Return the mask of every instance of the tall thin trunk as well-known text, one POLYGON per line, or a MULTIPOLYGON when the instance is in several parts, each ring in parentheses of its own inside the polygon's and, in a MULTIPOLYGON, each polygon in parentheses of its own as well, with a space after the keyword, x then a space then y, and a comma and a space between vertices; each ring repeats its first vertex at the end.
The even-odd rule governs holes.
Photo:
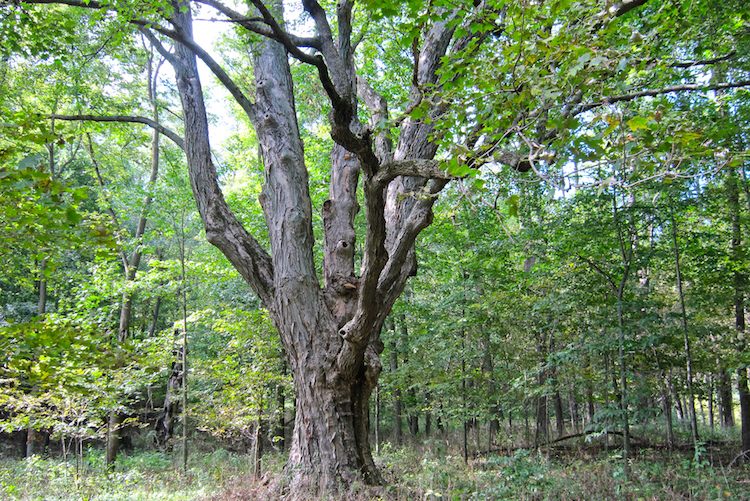
POLYGON ((115 412, 111 412, 108 417, 107 438, 105 456, 105 465, 108 471, 112 471, 114 468, 120 443, 121 435, 120 435, 123 416, 119 413, 115 412))
POLYGON ((380 389, 379 384, 375 389, 375 403, 374 401, 375 409, 375 427, 374 425, 375 450, 376 454, 380 454, 380 389))
MULTIPOLYGON (((160 134, 155 128, 152 132, 150 152, 151 156, 150 175, 135 234, 135 246, 129 261, 123 248, 121 255, 126 283, 135 281, 143 251, 142 242, 147 224, 147 219, 152 200, 152 192, 158 176, 159 162, 159 144, 160 134)), ((123 343, 129 335, 133 303, 133 294, 129 291, 124 291, 122 296, 117 339, 119 343, 123 343)), ((110 434, 107 439, 106 467, 111 470, 114 465, 119 447, 119 435, 117 430, 124 417, 114 415, 115 410, 110 417, 110 423, 117 423, 117 426, 108 428, 110 434)), ((148 98, 151 104, 151 110, 154 122, 159 124, 158 106, 155 88, 159 67, 153 69, 153 52, 147 60, 148 68, 148 98)), ((89 151, 97 176, 100 186, 104 189, 104 184, 93 149, 93 143, 89 136, 88 141, 89 151)), ((114 223, 118 226, 118 219, 114 210, 110 207, 109 212, 114 223)), ((160 302, 157 298, 157 307, 152 328, 152 336, 155 328, 160 302)))
POLYGON ((576 396, 574 384, 571 381, 570 388, 568 394, 570 415, 571 417, 571 425, 575 433, 580 433, 580 423, 581 423, 579 411, 579 404, 578 400, 576 396))
POLYGON ((695 406, 695 402, 692 381, 693 376, 692 369, 691 347, 689 337, 687 318, 682 282, 682 278, 680 264, 676 221, 673 210, 671 209, 672 234, 678 295, 680 303, 684 345, 686 358, 686 375, 688 394, 688 403, 690 414, 692 436, 696 458, 699 452, 699 439, 695 406))
POLYGON ((494 375, 494 363, 492 353, 492 347, 490 335, 490 330, 485 328, 483 333, 482 344, 483 353, 482 366, 482 371, 487 381, 487 393, 490 397, 491 401, 489 405, 488 450, 491 449, 491 445, 496 434, 499 432, 500 424, 498 416, 500 412, 500 408, 496 396, 496 385, 494 375))
POLYGON ((680 393, 677 387, 670 376, 670 385, 672 396, 674 400, 674 403, 677 414, 678 420, 683 421, 685 418, 685 410, 682 404, 682 398, 680 393))
POLYGON ((708 377, 710 378, 709 391, 710 398, 708 402, 709 410, 709 417, 710 427, 712 431, 715 429, 715 405, 714 401, 715 391, 714 375, 710 374, 708 377))
POLYGON ((586 418, 587 422, 586 423, 587 426, 591 426, 594 422, 594 417, 596 412, 593 391, 593 389, 589 381, 586 384, 586 411, 587 409, 586 418))
MULTIPOLYGON (((173 446, 174 427, 179 414, 179 402, 181 397, 184 371, 183 366, 182 346, 178 346, 173 352, 174 358, 168 380, 162 412, 156 423, 155 430, 155 438, 158 446, 164 450, 170 451, 173 446)), ((176 343, 179 335, 179 330, 175 330, 174 334, 176 343)))
POLYGON ((731 373, 719 360, 717 364, 718 370, 717 389, 720 411, 721 427, 728 428, 734 427, 735 423, 734 416, 734 404, 733 399, 731 373))
POLYGON ((410 406, 408 413, 407 421, 410 435, 413 439, 416 438, 419 432, 419 418, 418 409, 416 405, 417 401, 416 389, 412 386, 408 391, 410 406))
POLYGON ((260 480, 262 476, 263 437, 263 420, 262 416, 263 396, 261 391, 258 398, 257 423, 254 440, 254 477, 256 480, 260 480))
POLYGON ((424 395, 425 403, 425 437, 429 439, 431 432, 431 427, 432 415, 430 410, 431 406, 431 397, 429 392, 425 391, 424 395))
POLYGON ((742 451, 746 460, 750 458, 750 389, 748 383, 748 372, 747 368, 740 368, 738 371, 738 385, 740 405, 740 411, 742 427, 741 431, 742 451))
MULTIPOLYGON (((286 437, 285 402, 286 400, 285 389, 283 385, 280 384, 276 386, 276 398, 278 415, 274 432, 274 438, 280 451, 284 451, 286 444, 286 437)), ((285 360, 282 360, 282 367, 281 371, 282 375, 286 376, 287 370, 287 365, 285 360)))
POLYGON ((154 307, 153 312, 150 329, 149 330, 149 337, 154 337, 155 333, 156 333, 159 316, 162 301, 162 297, 160 296, 156 298, 154 307))
POLYGON ((617 304, 619 335, 619 362, 621 375, 620 388, 620 410, 622 414, 621 418, 623 431, 623 470, 625 478, 629 478, 630 438, 629 417, 628 413, 626 363, 624 349, 624 339, 625 335, 623 305, 623 292, 626 281, 630 263, 629 261, 618 292, 617 304))
MULTIPOLYGON (((396 448, 400 448, 402 445, 402 414, 401 391, 397 386, 392 390, 393 398, 393 422, 394 444, 396 448)), ((397 344, 395 340, 390 345, 390 370, 392 374, 395 374, 398 369, 398 355, 397 344)))
POLYGON ((667 375, 663 369, 662 372, 662 389, 663 411, 667 425, 667 441, 670 454, 674 449, 675 441, 672 414, 672 398, 670 389, 671 383, 671 375, 667 375))
MULTIPOLYGON (((623 270, 618 282, 608 273, 588 258, 581 256, 592 268, 606 279, 616 300, 616 306, 618 333, 618 363, 620 371, 619 396, 620 423, 622 427, 623 443, 623 451, 622 458, 624 477, 629 478, 630 433, 628 401, 627 370, 626 362, 625 343, 624 294, 633 262, 635 235, 631 230, 625 231, 618 206, 617 192, 612 193, 612 210, 616 236, 623 270)), ((617 387, 617 383, 613 375, 613 386, 617 387)))
POLYGON ((463 432, 462 436, 463 442, 463 454, 464 462, 468 464, 468 439, 469 423, 467 415, 468 410, 467 407, 467 392, 466 369, 466 363, 464 359, 462 359, 461 374, 461 395, 462 403, 463 425, 463 432))
POLYGON ((182 317, 183 326, 181 343, 182 351, 181 363, 182 361, 182 423, 183 427, 182 448, 182 455, 183 471, 187 474, 188 456, 188 368, 188 336, 187 313, 186 253, 185 216, 184 210, 180 219, 180 253, 181 275, 182 317))
POLYGON ((556 423, 556 430, 558 438, 563 436, 566 434, 564 414, 564 408, 561 395, 558 389, 553 395, 553 403, 555 415, 556 423))
MULTIPOLYGON (((608 410, 610 403, 610 382, 610 355, 608 349, 604 354, 604 385, 603 383, 604 391, 604 408, 608 410)), ((604 439, 605 443, 605 452, 608 453, 609 451, 609 433, 605 433, 604 439)), ((605 428, 608 427, 609 421, 609 417, 604 417, 604 424, 605 428)))
MULTIPOLYGON (((537 449, 548 442, 549 436, 549 420, 548 398, 546 391, 537 397, 536 408, 536 428, 534 442, 534 448, 537 449)), ((542 373, 540 373, 539 387, 543 388, 546 382, 546 376, 542 373)))

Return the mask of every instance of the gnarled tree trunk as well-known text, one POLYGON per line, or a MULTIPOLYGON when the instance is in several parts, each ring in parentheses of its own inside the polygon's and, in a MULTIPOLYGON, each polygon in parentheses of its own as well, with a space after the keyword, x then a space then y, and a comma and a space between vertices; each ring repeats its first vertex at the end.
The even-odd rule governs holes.
MULTIPOLYGON (((184 115, 185 147, 193 192, 209 241, 221 250, 266 306, 282 341, 295 387, 296 418, 285 474, 275 483, 276 493, 291 499, 346 493, 353 484, 378 484, 383 481, 372 459, 369 441, 369 399, 381 371, 381 327, 416 267, 414 243, 419 232, 431 223, 434 197, 450 180, 434 157, 437 147, 431 140, 432 124, 403 119, 398 144, 393 148, 385 130, 375 133, 357 119, 358 96, 368 105, 373 125, 389 116, 384 100, 356 76, 350 39, 353 1, 342 1, 337 4, 338 34, 334 38, 325 12, 314 0, 302 3, 316 24, 318 36, 308 43, 287 33, 262 1, 252 1, 264 23, 261 28, 226 7, 222 12, 242 25, 269 37, 254 52, 255 102, 251 101, 211 57, 193 42, 191 12, 186 3, 174 2, 174 15, 168 19, 176 30, 155 29, 176 41, 176 53, 162 52, 174 67, 184 115), (238 102, 255 126, 266 175, 260 200, 268 230, 270 253, 244 228, 225 203, 212 161, 204 101, 195 56, 201 57, 238 102), (322 207, 324 230, 323 284, 321 288, 313 253, 312 208, 302 142, 297 122, 288 54, 317 67, 323 87, 334 106, 330 118, 333 140, 329 197, 322 207), (356 242, 354 218, 360 208, 357 192, 360 178, 363 186, 366 230, 359 273, 354 270, 356 242), (319 51, 322 57, 311 57, 298 49, 307 43, 319 51)), ((412 95, 415 104, 422 100, 424 87, 437 82, 437 68, 451 41, 453 28, 441 20, 428 29, 414 76, 412 95)), ((142 30, 155 42, 157 37, 147 29, 142 30)), ((431 112, 435 118, 442 112, 435 107, 431 112)), ((466 45, 471 35, 459 43, 466 45)))

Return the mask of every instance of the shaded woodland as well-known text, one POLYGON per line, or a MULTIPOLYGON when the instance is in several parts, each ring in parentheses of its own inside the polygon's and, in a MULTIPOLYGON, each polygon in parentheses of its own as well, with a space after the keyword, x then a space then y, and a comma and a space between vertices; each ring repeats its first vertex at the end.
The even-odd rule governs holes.
MULTIPOLYGON (((67 464, 109 472, 127 472, 130 457, 167 458, 188 472, 190 461, 214 469, 223 461, 251 479, 245 489, 289 500, 357 495, 465 499, 523 499, 535 478, 552 475, 550 500, 564 483, 549 465, 590 472, 603 500, 647 477, 649 462, 678 465, 694 485, 725 477, 715 494, 744 496, 740 486, 750 451, 750 395, 746 330, 748 285, 750 65, 750 10, 744 2, 569 1, 251 2, 94 2, 33 0, 0 3, 0 426, 3 459, 52 457, 67 464), (468 467, 474 482, 451 493, 449 470, 468 467), (421 475, 404 465, 422 463, 421 475)), ((9 472, 0 485, 8 495, 21 495, 9 472)))

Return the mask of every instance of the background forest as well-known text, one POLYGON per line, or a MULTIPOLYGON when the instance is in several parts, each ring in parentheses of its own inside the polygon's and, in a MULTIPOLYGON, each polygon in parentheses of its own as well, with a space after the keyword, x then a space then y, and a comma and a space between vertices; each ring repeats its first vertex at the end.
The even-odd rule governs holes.
MULTIPOLYGON (((386 499, 748 499, 746 452, 750 450, 749 347, 745 324, 750 262, 746 242, 750 224, 750 79, 750 8, 743 0, 687 2, 497 2, 491 50, 444 60, 439 98, 456 104, 441 117, 439 160, 453 179, 433 205, 434 220, 416 239, 417 276, 412 277, 383 327, 382 375, 370 401, 370 438, 376 463, 389 484, 380 494, 386 499), (637 3, 606 28, 595 13, 637 3), (536 115, 500 114, 500 106, 528 111, 541 102, 549 105, 536 115), (600 29, 610 45, 587 35, 600 29), (520 130, 514 140, 494 132, 520 130), (514 87, 517 72, 527 83, 514 87)), ((240 275, 208 241, 193 198, 183 146, 180 102, 172 71, 150 37, 129 26, 121 15, 0 1, 0 499, 247 499, 261 477, 280 473, 291 441, 296 399, 283 347, 267 311, 240 275)), ((265 178, 258 138, 247 117, 203 67, 214 158, 224 196, 241 223, 266 247, 270 246, 259 197, 265 178)), ((415 32, 431 21, 422 11, 429 2, 364 2, 356 65, 403 114, 417 121, 430 114, 423 104, 408 109, 415 32)), ((293 61, 296 109, 308 172, 317 263, 324 254, 324 207, 331 175, 330 104, 312 66, 293 61)), ((253 80, 247 60, 258 40, 209 18, 203 7, 196 10, 196 39, 215 46, 235 81, 253 80)), ((310 20, 292 4, 286 6, 289 30, 309 31, 310 20)), ((353 220, 359 232, 367 227, 364 211, 353 220)))

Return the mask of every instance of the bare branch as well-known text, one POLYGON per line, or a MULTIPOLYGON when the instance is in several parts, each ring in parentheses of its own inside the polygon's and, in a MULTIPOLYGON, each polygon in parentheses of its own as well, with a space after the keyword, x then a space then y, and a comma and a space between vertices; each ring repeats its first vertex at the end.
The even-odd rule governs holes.
POLYGON ((69 121, 82 121, 105 122, 134 123, 139 123, 147 125, 170 139, 179 147, 184 150, 184 142, 182 138, 174 132, 151 119, 146 117, 118 115, 110 116, 86 115, 61 115, 54 114, 45 116, 48 118, 69 121))
MULTIPOLYGON (((351 39, 352 31, 352 23, 354 2, 351 0, 343 0, 338 2, 337 8, 338 26, 338 52, 340 56, 340 60, 345 66, 341 69, 346 69, 353 56, 353 52, 351 39)), ((347 76, 347 86, 351 88, 352 79, 347 76)))
POLYGON ((721 56, 709 59, 695 61, 691 61, 677 62, 670 65, 671 67, 682 68, 687 68, 704 65, 710 65, 714 64, 728 60, 732 58, 736 55, 736 50, 731 50, 728 54, 721 56))
POLYGON ((139 27, 140 32, 148 39, 151 44, 162 56, 166 60, 173 66, 180 63, 174 55, 174 54, 169 51, 154 34, 151 30, 143 27, 139 27))
POLYGON ((60 4, 72 6, 77 7, 86 8, 94 10, 105 9, 104 5, 100 3, 95 0, 88 2, 81 0, 25 0, 20 3, 31 4, 60 4))
MULTIPOLYGON (((151 28, 176 41, 184 45, 204 62, 224 86, 232 95, 238 103, 248 115, 252 114, 253 104, 239 87, 219 64, 199 45, 195 41, 192 37, 192 33, 188 33, 184 31, 170 30, 160 27, 151 26, 151 28)), ((177 62, 169 61, 174 64, 177 62)))
POLYGON ((610 275, 606 273, 603 269, 596 264, 596 263, 584 256, 579 254, 578 258, 585 262, 595 271, 605 278, 612 290, 615 295, 618 295, 619 288, 610 275))
MULTIPOLYGON (((318 69, 319 79, 330 100, 333 107, 333 129, 331 134, 334 139, 348 150, 367 159, 363 164, 372 163, 373 152, 367 153, 371 148, 366 139, 358 137, 350 130, 349 125, 354 115, 354 110, 346 95, 342 96, 331 78, 329 70, 322 56, 312 56, 299 49, 275 19, 273 15, 261 0, 252 0, 253 5, 258 9, 265 21, 271 28, 279 41, 292 56, 304 63, 313 65, 318 69)), ((327 44, 332 44, 329 27, 328 31, 329 35, 321 40, 321 50, 324 54, 328 51, 327 44)), ((337 57, 332 60, 337 61, 337 57)))
MULTIPOLYGON (((323 56, 330 66, 332 64, 337 66, 333 68, 334 78, 338 80, 342 80, 344 74, 339 52, 334 43, 333 34, 325 11, 316 0, 303 0, 302 3, 304 10, 309 13, 316 25, 321 41, 321 51, 323 56)), ((348 33, 351 28, 350 18, 348 24, 346 16, 351 16, 351 8, 349 0, 343 0, 337 8, 345 26, 339 26, 339 32, 347 37, 346 43, 348 44, 348 33)), ((338 81, 339 91, 349 86, 347 81, 338 81)))
POLYGON ((740 80, 742 81, 720 83, 711 85, 683 84, 665 87, 660 89, 651 89, 615 96, 607 97, 602 101, 581 105, 574 109, 570 115, 574 116, 598 107, 611 104, 618 102, 625 102, 644 97, 652 97, 664 94, 678 92, 694 92, 729 89, 746 87, 750 87, 750 80, 740 80))

